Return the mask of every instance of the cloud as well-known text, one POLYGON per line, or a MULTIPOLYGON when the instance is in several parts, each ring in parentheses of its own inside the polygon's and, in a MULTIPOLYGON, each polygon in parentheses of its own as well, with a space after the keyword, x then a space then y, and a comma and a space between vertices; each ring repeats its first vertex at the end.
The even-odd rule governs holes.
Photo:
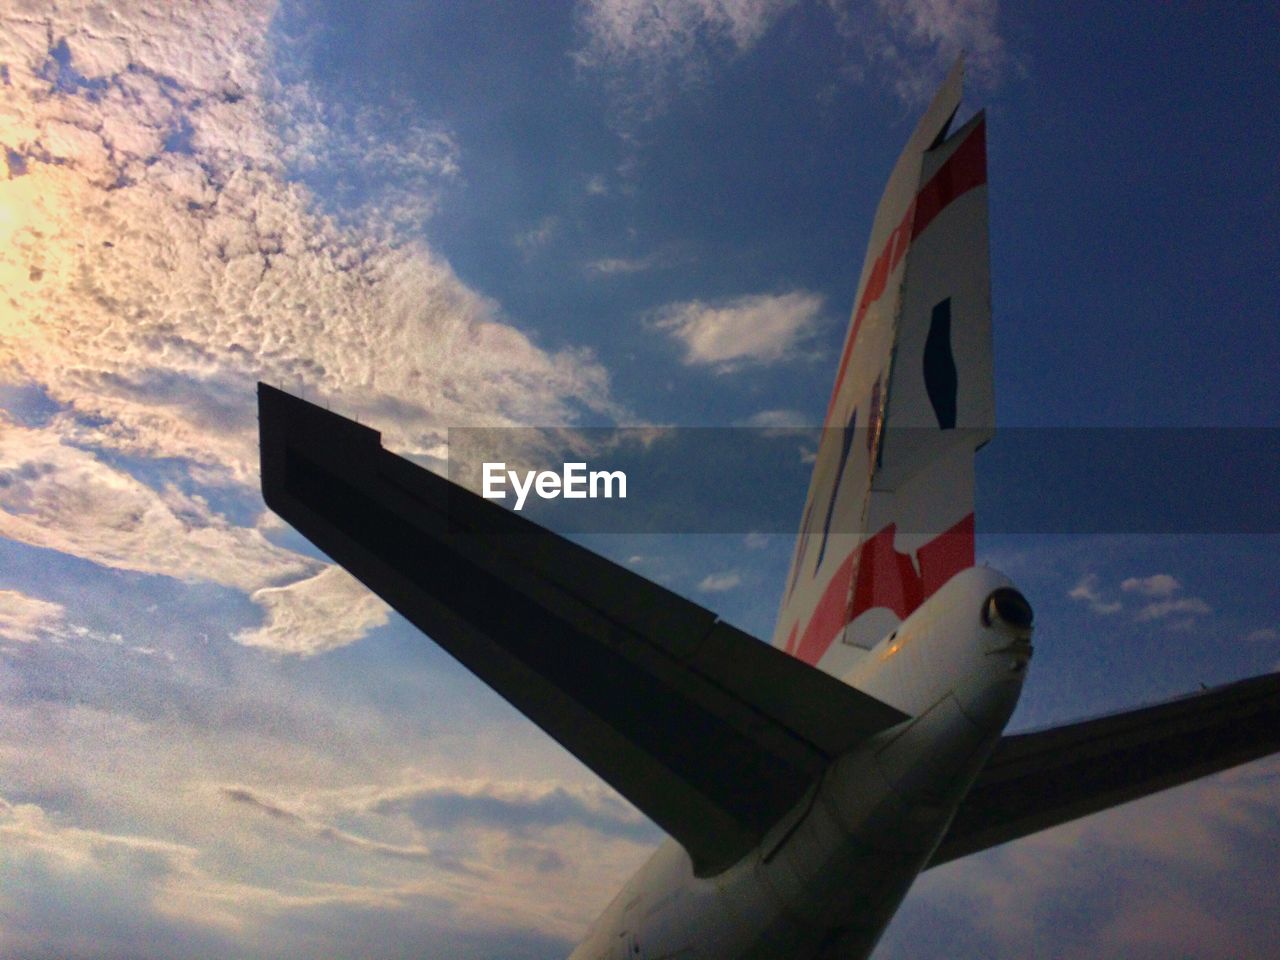
POLYGON ((212 509, 206 499, 166 483, 159 491, 88 452, 64 442, 56 428, 32 429, 8 424, 0 436, 0 534, 16 541, 77 556, 106 567, 168 577, 188 582, 209 582, 244 591, 266 611, 263 626, 236 634, 237 642, 282 653, 311 655, 354 642, 387 620, 387 607, 342 569, 273 545, 258 528, 237 526, 212 509))
MULTIPOLYGON (((286 881, 278 887, 225 878, 206 866, 210 853, 195 845, 63 824, 38 805, 0 801, 0 839, 10 866, 24 877, 24 883, 6 889, 6 922, 0 934, 0 947, 7 955, 83 957, 114 956, 198 957, 243 954, 248 945, 270 940, 281 956, 313 956, 319 917, 360 922, 369 911, 378 914, 384 925, 399 913, 410 916, 429 909, 437 923, 456 933, 461 918, 441 908, 440 885, 408 882, 353 884, 329 881, 286 881)), ((339 953, 363 952, 339 931, 327 931, 329 944, 342 944, 339 953)))
POLYGON ((801 345, 814 331, 823 302, 821 296, 801 291, 786 294, 745 296, 715 305, 696 300, 668 305, 658 311, 654 325, 684 345, 686 365, 710 365, 718 372, 730 372, 748 364, 775 363, 795 357, 801 345))
POLYGON ((666 99, 682 87, 704 76, 713 61, 744 52, 754 46, 784 12, 793 7, 795 0, 660 0, 644 3, 627 0, 582 0, 578 6, 578 22, 587 42, 575 53, 578 64, 585 68, 626 77, 633 92, 632 98, 647 110, 660 109, 666 99))
POLYGON ((1270 628, 1260 628, 1249 633, 1242 638, 1243 642, 1249 643, 1254 642, 1265 642, 1280 639, 1280 631, 1270 628))
MULTIPOLYGON (((504 958, 549 956, 528 947, 549 937, 576 939, 624 878, 646 858, 662 834, 604 785, 558 781, 504 781, 398 773, 405 756, 453 767, 438 726, 425 738, 397 716, 289 695, 292 689, 256 672, 225 687, 176 688, 151 671, 142 685, 161 702, 150 718, 82 703, 77 679, 69 702, 24 703, 7 694, 0 706, 0 725, 14 733, 6 746, 11 786, 19 797, 45 796, 41 830, 20 840, 6 825, 6 805, 0 802, 0 843, 9 869, 23 881, 4 884, 5 923, 0 926, 0 955, 243 956, 265 941, 283 958, 314 956, 317 944, 335 955, 400 955, 408 943, 435 956, 473 955, 448 944, 500 929, 525 931, 504 958), (441 819, 425 818, 402 802, 425 792, 441 798, 441 819), (169 949, 169 934, 185 931, 192 945, 217 934, 227 943, 169 949), (247 684, 263 697, 251 726, 243 726, 247 684), (95 931, 98 919, 112 926, 99 942, 70 943, 76 931, 95 931), (459 796, 478 800, 469 810, 446 809, 459 796), (348 924, 373 937, 380 949, 363 946, 348 924), (372 774, 372 784, 350 785, 360 774, 372 774)), ((481 752, 517 750, 528 766, 543 772, 566 762, 556 747, 528 725, 526 750, 502 734, 481 752)), ((471 767, 478 741, 467 736, 464 766, 471 767)))
MULTIPOLYGON (((504 781, 412 774, 393 786, 377 783, 302 790, 286 800, 243 784, 218 784, 215 791, 221 807, 255 812, 297 838, 281 856, 308 855, 346 876, 354 865, 361 871, 363 888, 341 888, 343 897, 362 889, 366 902, 385 904, 384 923, 401 924, 406 917, 429 916, 435 929, 488 930, 497 916, 547 935, 576 937, 604 903, 616 878, 636 868, 662 834, 635 810, 602 784, 548 781, 504 781), (419 864, 429 864, 440 869, 425 872, 419 864)), ((309 879, 304 887, 321 891, 331 884, 309 879)), ((326 934, 325 943, 346 942, 343 934, 326 934)), ((335 910, 351 909, 353 904, 337 903, 335 910)), ((294 916, 310 917, 291 907, 294 916)))
POLYGON ((314 652, 347 642, 385 618, 380 607, 322 564, 270 544, 259 528, 237 526, 209 503, 257 498, 256 380, 330 401, 341 412, 381 426, 388 446, 410 455, 438 455, 447 426, 571 422, 584 410, 614 415, 607 372, 587 350, 545 351, 514 326, 498 304, 468 288, 411 229, 431 214, 437 193, 462 174, 463 150, 448 130, 425 128, 413 118, 418 106, 400 97, 380 105, 326 103, 301 77, 287 51, 272 59, 266 42, 280 22, 273 3, 216 2, 177 6, 163 18, 125 3, 101 14, 74 10, 0 14, 0 60, 6 67, 5 106, 0 119, 0 383, 39 391, 56 412, 36 429, 6 424, 0 439, 0 534, 116 568, 216 583, 250 593, 267 609, 267 621, 241 641, 283 651, 314 652), (322 199, 297 179, 317 170, 331 176, 334 191, 322 199), (167 476, 182 470, 193 484, 150 484, 161 463, 167 476))
MULTIPOLYGON (((1170 574, 1159 573, 1144 577, 1131 577, 1123 579, 1120 584, 1120 591, 1152 599, 1133 614, 1135 622, 1148 622, 1165 619, 1176 614, 1188 615, 1171 625, 1177 629, 1187 629, 1194 625, 1194 617, 1211 613, 1212 609, 1207 602, 1198 596, 1174 597, 1183 585, 1170 574)), ((1119 600, 1107 601, 1098 588, 1097 574, 1086 574, 1068 594, 1070 598, 1086 603, 1093 612, 1106 615, 1118 612, 1125 607, 1119 600)))
MULTIPOLYGON (((558 955, 546 941, 575 939, 658 840, 659 831, 603 785, 565 781, 487 781, 473 775, 491 763, 528 769, 543 777, 558 766, 581 778, 581 769, 529 723, 492 725, 491 710, 456 688, 458 677, 420 677, 410 686, 427 694, 467 730, 408 717, 397 697, 328 695, 352 683, 341 667, 317 687, 324 665, 263 662, 233 648, 191 650, 214 657, 215 677, 185 657, 181 676, 89 645, 40 645, 6 672, 0 726, 13 733, 0 749, 7 778, 18 797, 45 797, 45 818, 53 830, 130 833, 192 852, 188 859, 158 851, 135 854, 109 841, 90 859, 45 855, 0 834, 0 889, 6 892, 0 955, 235 956, 269 941, 278 957, 315 956, 316 944, 335 955, 400 955, 537 957, 558 955), (370 801, 396 795, 435 792, 445 816, 416 823, 404 804, 373 810, 370 801), (403 777, 406 757, 438 768, 462 768, 466 776, 403 777), (460 795, 477 801, 464 814, 444 809, 460 795), (484 944, 497 928, 509 939, 494 954, 484 944), (38 660, 47 670, 22 672, 38 660)), ((183 604, 175 629, 189 630, 218 621, 218 608, 197 625, 183 604)), ((378 671, 402 669, 375 656, 366 665, 378 671)), ((77 833, 39 841, 75 845, 77 833)))
POLYGON ((546 247, 553 239, 558 231, 559 223, 558 218, 554 216, 546 216, 531 228, 517 235, 514 240, 515 244, 527 257, 546 247))
POLYGON ((60 604, 43 600, 12 590, 0 590, 0 637, 13 641, 28 643, 36 641, 42 636, 58 632, 64 623, 65 608, 60 604))
MULTIPOLYGON (((221 795, 229 801, 254 808, 272 818, 299 828, 316 838, 344 845, 363 852, 405 860, 431 861, 436 859, 430 849, 419 844, 402 845, 383 843, 345 831, 302 815, 246 787, 240 786, 225 786, 220 789, 221 795)), ((453 864, 437 864, 449 866, 453 864)))
POLYGON ((696 588, 699 592, 711 593, 728 592, 738 587, 741 583, 741 575, 736 571, 728 571, 720 573, 707 575, 698 584, 696 588))
POLYGON ((307 656, 318 654, 356 641, 370 630, 387 622, 389 607, 341 567, 329 565, 312 577, 279 587, 263 587, 251 593, 251 600, 265 608, 265 622, 258 628, 240 632, 233 637, 238 643, 279 653, 307 656))
POLYGON ((1145 605, 1136 613, 1135 618, 1138 622, 1161 620, 1176 614, 1189 615, 1178 621, 1177 626, 1184 630, 1193 625, 1195 616, 1208 614, 1213 611, 1207 602, 1198 596, 1174 597, 1182 588, 1181 582, 1171 574, 1159 573, 1144 577, 1133 577, 1123 580, 1120 586, 1123 591, 1154 599, 1145 605))
MULTIPOLYGON (((388 442, 411 453, 432 447, 447 424, 570 421, 576 409, 612 410, 607 374, 585 350, 544 351, 508 322, 497 305, 466 287, 427 246, 395 232, 395 219, 373 214, 345 225, 321 209, 311 191, 287 178, 307 155, 320 164, 335 140, 358 141, 362 159, 404 155, 400 143, 377 139, 385 124, 353 119, 351 137, 325 126, 323 114, 302 132, 280 123, 281 110, 297 101, 264 66, 268 7, 227 3, 180 9, 172 19, 135 16, 125 7, 90 35, 71 19, 0 32, 0 58, 9 65, 8 110, 0 120, 0 141, 23 158, 23 174, 0 181, 0 207, 7 243, 0 247, 0 272, 12 297, 0 335, 0 374, 10 381, 37 384, 68 413, 63 427, 88 442, 135 456, 187 458, 212 479, 252 486, 255 472, 253 385, 258 378, 330 399, 345 411, 387 423, 388 442), (44 78, 50 34, 68 36, 71 66, 95 85, 93 98, 44 78)), ((457 151, 437 135, 417 135, 417 165, 447 178, 458 169, 457 151)))
POLYGON ((14 540, 80 557, 106 567, 168 576, 185 581, 206 581, 247 591, 315 572, 322 564, 271 544, 257 529, 236 526, 210 508, 207 500, 167 484, 159 491, 88 452, 64 442, 56 428, 31 429, 7 423, 0 433, 0 534, 14 540))
POLYGON ((1253 763, 1007 844, 923 874, 881 948, 890 957, 913 955, 921 940, 904 947, 917 931, 936 927, 939 919, 918 911, 927 902, 946 916, 946 940, 952 956, 1036 956, 1045 943, 1054 943, 1054 955, 1069 958, 1107 957, 1154 958, 1178 954, 1223 957, 1266 955, 1278 932, 1273 875, 1277 764, 1274 758, 1253 763))
POLYGON ((459 780, 436 780, 414 782, 379 790, 359 801, 362 808, 383 813, 404 813, 423 830, 450 832, 467 827, 489 828, 524 837, 552 828, 576 826, 607 836, 639 843, 652 842, 662 835, 649 822, 609 790, 563 783, 459 780))
POLYGON ((1212 609, 1204 600, 1198 597, 1184 597, 1174 599, 1162 600, 1148 604, 1136 613, 1135 619, 1140 622, 1152 621, 1165 618, 1178 613, 1194 615, 1202 615, 1211 613, 1212 609))
POLYGON ((1098 577, 1094 574, 1086 574, 1068 594, 1069 598, 1086 603, 1093 612, 1104 615, 1108 615, 1118 612, 1124 607, 1120 601, 1105 601, 1098 590, 1098 577))
POLYGON ((462 150, 451 130, 425 127, 420 120, 421 107, 409 98, 392 91, 379 103, 362 103, 354 106, 322 100, 300 75, 302 57, 296 65, 288 56, 276 57, 276 73, 265 80, 270 97, 264 105, 280 142, 281 158, 290 174, 305 181, 315 175, 325 180, 325 196, 318 198, 325 209, 345 221, 379 232, 387 227, 419 229, 436 213, 442 194, 461 177, 462 150))
POLYGON ((6 888, 6 922, 0 941, 5 953, 75 956, 135 954, 140 941, 169 955, 199 956, 188 944, 203 943, 219 928, 229 926, 226 909, 212 893, 212 883, 197 865, 198 851, 195 847, 145 836, 66 825, 34 803, 11 803, 0 798, 0 836, 10 868, 27 878, 26 883, 6 888), (68 905, 74 905, 75 924, 66 923, 68 905), (123 874, 131 878, 128 886, 113 881, 123 874), (204 915, 192 906, 202 902, 204 915), (58 903, 58 911, 49 910, 50 903, 58 903))
POLYGON ((794 428, 799 428, 807 432, 811 431, 814 426, 813 415, 790 409, 771 409, 757 412, 746 419, 743 425, 768 429, 787 430, 794 428))
MULTIPOLYGON (((193 626, 182 614, 241 622, 220 591, 178 589, 176 581, 240 590, 264 607, 264 622, 235 639, 302 655, 345 643, 386 619, 385 608, 339 570, 271 542, 277 524, 259 514, 254 383, 262 378, 380 426, 388 446, 412 455, 438 453, 447 426, 572 422, 584 411, 615 415, 607 372, 588 350, 544 350, 494 301, 469 288, 416 230, 463 173, 467 152, 450 131, 413 124, 411 102, 375 108, 324 102, 299 76, 282 73, 275 3, 227 0, 150 7, 88 2, 68 6, 6 5, 0 17, 0 386, 41 398, 41 414, 23 423, 0 422, 0 534, 109 568, 171 578, 142 584, 142 608, 155 593, 180 600, 128 625, 154 630, 133 651, 155 651, 193 626)), ((602 907, 610 883, 648 853, 645 843, 608 837, 567 817, 544 847, 576 865, 558 873, 538 842, 485 828, 475 858, 489 882, 448 867, 454 852, 420 841, 407 815, 345 820, 293 800, 243 793, 236 802, 190 783, 197 770, 216 769, 215 783, 296 782, 361 762, 368 770, 404 756, 379 708, 347 710, 321 694, 334 681, 313 663, 302 667, 308 696, 297 696, 296 675, 230 644, 190 644, 178 667, 91 644, 34 645, 6 677, 4 769, 23 797, 52 797, 45 807, 0 801, 0 846, 7 864, 0 955, 229 957, 269 942, 281 956, 384 955, 403 953, 529 957, 553 954, 602 907), (263 855, 262 830, 274 826, 295 835, 263 855)), ((0 630, 20 641, 49 630, 114 643, 124 638, 68 624, 59 606, 9 591, 0 597, 0 630)), ((583 810, 648 826, 618 800, 583 810)), ((115 599, 85 586, 88 603, 115 599)))
POLYGON ((115 849, 146 854, 157 854, 166 861, 189 862, 197 851, 188 846, 141 836, 106 833, 99 831, 61 826, 52 820, 39 805, 26 803, 13 804, 0 797, 0 834, 10 843, 36 849, 69 865, 83 865, 97 858, 101 853, 115 849))
POLYGON ((626 258, 618 257, 597 259, 586 264, 587 272, 601 276, 610 276, 627 275, 670 266, 672 262, 671 257, 661 253, 653 253, 639 257, 626 258))
POLYGON ((1167 598, 1180 589, 1182 584, 1170 574, 1155 574, 1150 576, 1142 578, 1133 577, 1123 580, 1120 585, 1122 590, 1126 592, 1136 592, 1143 596, 1167 598))
POLYGON ((963 53, 968 76, 985 85, 994 85, 1007 63, 1007 52, 997 24, 999 9, 998 0, 876 0, 870 3, 853 0, 827 0, 838 31, 861 51, 859 59, 850 63, 850 71, 856 78, 880 77, 905 104, 918 105, 928 99, 951 64, 963 53))
POLYGON ((567 869, 568 865, 555 849, 530 845, 513 845, 505 851, 506 862, 519 867, 531 867, 539 874, 557 873, 567 869))
MULTIPOLYGON (((754 48, 794 5, 794 0, 657 0, 645 4, 628 0, 580 0, 577 20, 586 42, 574 55, 580 67, 610 79, 621 112, 628 117, 647 118, 661 112, 679 92, 706 80, 715 67, 754 48)), ((835 29, 847 42, 843 75, 860 83, 870 79, 888 86, 900 100, 913 106, 927 100, 957 56, 965 55, 968 75, 981 83, 994 86, 1009 60, 998 26, 998 1, 990 0, 827 0, 825 6, 835 29)))

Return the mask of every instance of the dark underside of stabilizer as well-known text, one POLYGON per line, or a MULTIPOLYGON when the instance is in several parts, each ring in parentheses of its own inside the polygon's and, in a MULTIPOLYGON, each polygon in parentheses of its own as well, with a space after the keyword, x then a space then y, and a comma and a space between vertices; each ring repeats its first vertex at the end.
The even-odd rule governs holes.
POLYGON ((1141 709, 1096 718, 1064 726, 1003 738, 959 809, 949 831, 929 864, 933 866, 1280 751, 1280 674, 1268 674, 1141 709))
POLYGON ((384 449, 377 432, 261 383, 259 397, 263 494, 270 507, 595 771, 687 849, 700 876, 718 873, 755 847, 767 831, 810 790, 829 761, 862 740, 905 719, 902 713, 719 621, 713 613, 384 449))

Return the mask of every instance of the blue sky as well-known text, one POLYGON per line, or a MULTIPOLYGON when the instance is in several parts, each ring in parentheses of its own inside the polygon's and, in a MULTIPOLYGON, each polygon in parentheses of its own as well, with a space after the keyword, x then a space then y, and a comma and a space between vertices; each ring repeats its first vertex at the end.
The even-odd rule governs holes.
MULTIPOLYGON (((19 955, 561 957, 660 835, 581 766, 263 510, 257 487, 253 383, 263 378, 378 426, 391 449, 438 464, 449 427, 658 423, 709 426, 819 422, 830 388, 875 202, 928 94, 961 49, 970 52, 964 113, 987 109, 998 424, 1005 426, 1274 427, 1280 414, 1275 239, 1280 221, 1277 14, 1263 7, 1138 6, 1119 21, 1105 4, 998 6, 990 0, 883 3, 581 0, 553 5, 223 2, 152 9, 141 3, 9 6, 0 33, 0 908, 0 953, 19 955)), ((927 873, 887 933, 877 957, 1262 956, 1278 938, 1279 768, 1267 761, 927 873)), ((1280 667, 1275 534, 983 534, 978 553, 1015 579, 1038 610, 1037 655, 1015 726, 1043 725, 1280 667)), ((769 635, 791 546, 788 535, 593 536, 590 544, 763 636, 769 635)), ((801 510, 802 487, 770 494, 801 510)))

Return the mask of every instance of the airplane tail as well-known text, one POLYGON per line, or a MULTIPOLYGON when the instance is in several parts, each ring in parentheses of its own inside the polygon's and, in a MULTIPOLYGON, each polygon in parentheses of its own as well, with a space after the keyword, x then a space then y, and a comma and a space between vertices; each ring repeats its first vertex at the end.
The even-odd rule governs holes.
POLYGON ((923 116, 894 167, 876 213, 850 325, 838 369, 772 644, 837 676, 956 573, 974 564, 973 454, 994 431, 986 174, 985 118, 982 112, 948 136, 961 97, 962 63, 957 63, 923 116))

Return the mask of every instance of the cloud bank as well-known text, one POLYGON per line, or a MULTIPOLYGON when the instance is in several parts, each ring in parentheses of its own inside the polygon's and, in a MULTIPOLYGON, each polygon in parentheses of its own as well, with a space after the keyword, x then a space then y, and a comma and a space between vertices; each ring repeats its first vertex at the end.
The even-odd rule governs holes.
POLYGON ((544 351, 506 317, 499 305, 462 284, 447 263, 405 229, 430 217, 436 196, 459 174, 460 148, 450 133, 414 123, 410 104, 358 107, 324 103, 268 45, 274 4, 225 1, 154 8, 142 3, 9 7, 0 30, 0 59, 6 66, 0 109, 0 277, 7 295, 0 309, 0 383, 38 390, 55 414, 6 427, 0 441, 0 467, 13 482, 0 491, 0 534, 116 568, 217 583, 247 592, 265 608, 262 628, 239 634, 240 642, 287 653, 314 653, 350 642, 385 620, 385 612, 342 575, 280 546, 210 507, 201 485, 250 501, 258 496, 254 382, 264 379, 382 427, 388 444, 407 454, 437 454, 447 426, 570 422, 580 409, 614 413, 606 370, 585 350, 544 351), (366 190, 355 210, 322 205, 294 176, 321 167, 398 185, 400 191, 366 190), (181 464, 191 484, 155 486, 116 465, 119 460, 181 464))

